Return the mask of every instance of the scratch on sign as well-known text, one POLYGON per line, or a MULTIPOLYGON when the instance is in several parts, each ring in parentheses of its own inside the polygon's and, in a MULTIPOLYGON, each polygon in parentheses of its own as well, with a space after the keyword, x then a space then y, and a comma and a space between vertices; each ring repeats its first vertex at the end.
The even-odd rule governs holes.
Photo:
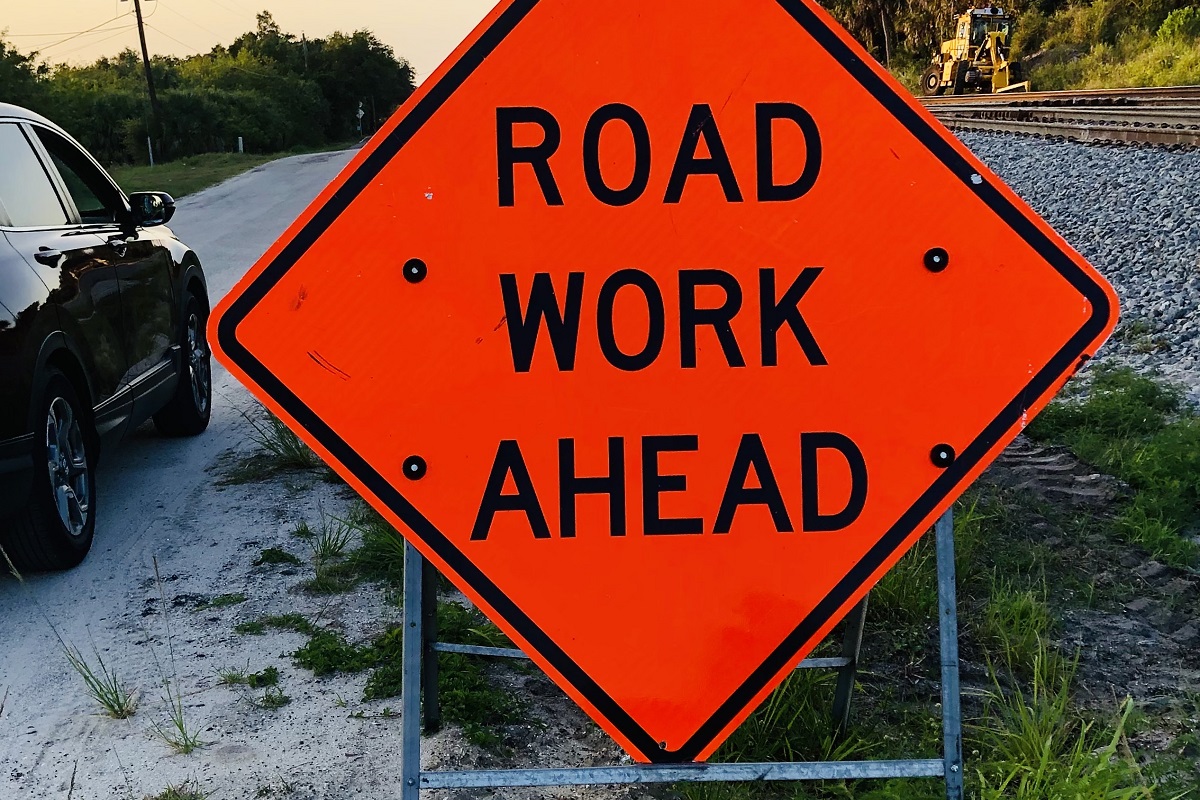
POLYGON ((326 370, 343 380, 348 380, 352 377, 347 373, 341 370, 335 366, 316 351, 309 351, 308 356, 317 364, 326 370))

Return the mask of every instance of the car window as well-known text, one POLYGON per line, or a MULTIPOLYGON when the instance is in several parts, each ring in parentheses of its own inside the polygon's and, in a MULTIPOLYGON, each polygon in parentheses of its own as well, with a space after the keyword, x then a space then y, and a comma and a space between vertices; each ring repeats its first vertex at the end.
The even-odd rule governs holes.
POLYGON ((9 123, 0 123, 0 162, 4 165, 0 172, 0 199, 12 225, 16 227, 46 227, 61 226, 67 223, 67 216, 48 175, 19 126, 9 123))
POLYGON ((65 139, 49 130, 37 128, 37 134, 48 152, 77 208, 83 223, 90 224, 113 223, 118 219, 117 214, 122 205, 111 183, 77 147, 65 139))

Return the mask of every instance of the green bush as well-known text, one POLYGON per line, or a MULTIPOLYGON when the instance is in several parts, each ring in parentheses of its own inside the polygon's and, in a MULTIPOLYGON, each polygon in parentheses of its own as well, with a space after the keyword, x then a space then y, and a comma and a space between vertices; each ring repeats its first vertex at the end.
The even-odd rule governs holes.
POLYGON ((1161 41, 1183 41, 1200 39, 1200 6, 1189 6, 1171 11, 1158 29, 1157 36, 1161 41))

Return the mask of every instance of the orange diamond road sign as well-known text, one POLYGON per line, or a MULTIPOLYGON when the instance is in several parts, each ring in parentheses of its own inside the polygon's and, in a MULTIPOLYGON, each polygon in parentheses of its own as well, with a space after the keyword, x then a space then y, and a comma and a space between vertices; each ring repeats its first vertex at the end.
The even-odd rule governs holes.
POLYGON ((636 759, 657 762, 704 759, 830 630, 1004 447, 1114 328, 1118 304, 1111 288, 1038 217, 927 113, 817 6, 805 0, 504 0, 219 305, 212 331, 222 361, 396 526, 636 759))

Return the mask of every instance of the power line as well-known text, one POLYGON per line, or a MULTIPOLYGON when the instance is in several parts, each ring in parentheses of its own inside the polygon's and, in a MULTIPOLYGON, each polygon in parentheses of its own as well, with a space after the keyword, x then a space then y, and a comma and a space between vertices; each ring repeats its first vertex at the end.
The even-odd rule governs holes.
POLYGON ((97 40, 93 40, 75 47, 70 48, 57 54, 55 58, 61 58, 66 55, 75 52, 86 47, 90 47, 117 37, 135 29, 136 25, 130 25, 117 30, 116 32, 97 40))
POLYGON ((204 55, 205 51, 198 49, 191 45, 183 41, 148 23, 146 23, 146 27, 150 28, 161 35, 189 49, 194 55, 204 55))
POLYGON ((168 5, 162 0, 158 0, 156 7, 163 7, 172 13, 190 23, 194 26, 218 38, 218 42, 223 37, 222 34, 215 32, 201 24, 179 11, 168 5))
POLYGON ((50 44, 38 48, 39 52, 52 48, 84 35, 94 32, 99 32, 97 29, 103 28, 111 23, 121 19, 126 16, 131 12, 126 12, 115 17, 84 30, 70 35, 65 38, 50 44))
POLYGON ((43 37, 64 36, 70 36, 81 35, 90 31, 75 31, 71 32, 56 32, 34 33, 15 34, 9 33, 4 33, 3 38, 43 37))
POLYGON ((232 9, 228 6, 218 0, 208 0, 210 2, 226 11, 239 17, 240 18, 245 18, 246 12, 243 10, 232 9))

